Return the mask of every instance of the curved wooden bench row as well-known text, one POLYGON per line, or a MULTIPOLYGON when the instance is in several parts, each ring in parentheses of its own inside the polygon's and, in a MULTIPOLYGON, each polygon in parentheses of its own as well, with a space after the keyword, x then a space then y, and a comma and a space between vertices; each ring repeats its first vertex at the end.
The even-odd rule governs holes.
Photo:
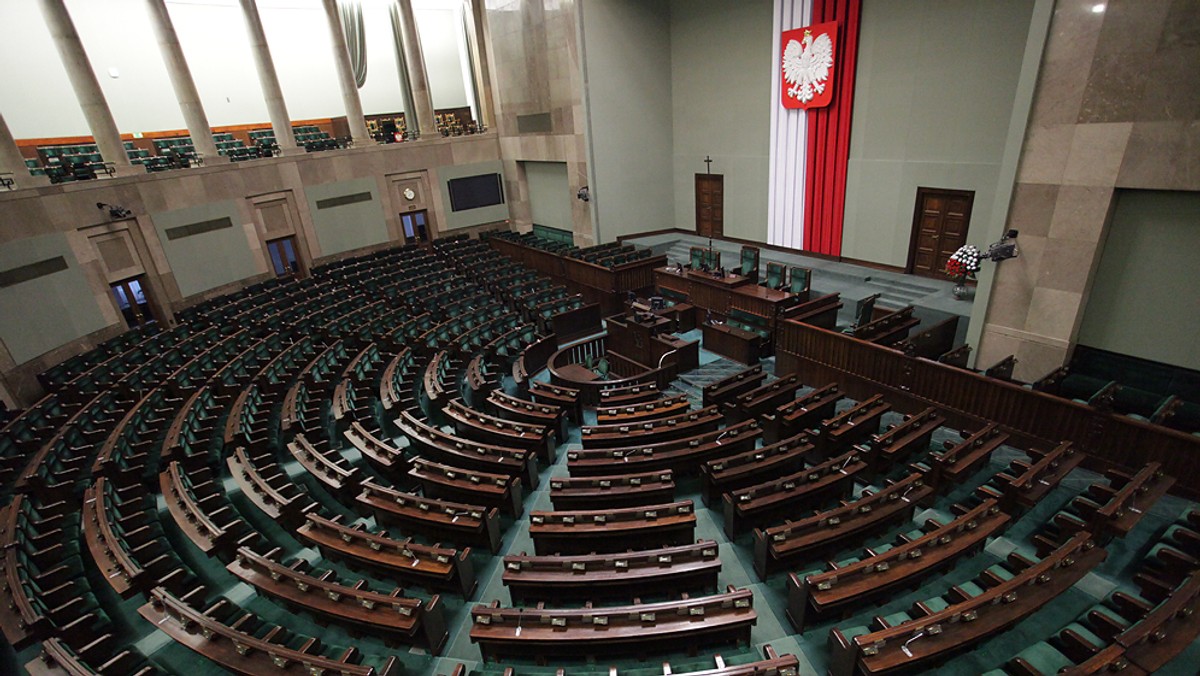
POLYGON ((1088 532, 1081 532, 1038 561, 1027 566, 1009 579, 997 582, 976 596, 963 598, 936 612, 929 612, 918 602, 912 620, 848 638, 838 629, 831 630, 829 641, 831 655, 829 669, 830 676, 850 676, 855 673, 874 674, 912 671, 949 653, 961 650, 1004 630, 1041 608, 1070 587, 1106 558, 1108 552, 1096 546, 1088 532))
POLYGON ((692 501, 686 500, 656 505, 605 510, 553 511, 531 511, 530 516, 530 535, 533 539, 537 555, 560 554, 579 554, 597 552, 614 552, 629 549, 647 549, 670 545, 680 545, 692 542, 696 519, 692 501))
POLYGON ((891 410, 890 405, 882 401, 882 395, 875 395, 856 404, 852 407, 822 422, 818 433, 815 438, 818 447, 828 455, 878 433, 883 414, 891 410))
POLYGON ((933 432, 945 424, 946 419, 933 408, 929 407, 914 415, 905 415, 901 422, 889 427, 881 433, 872 436, 866 450, 871 460, 873 468, 882 471, 904 461, 914 455, 928 450, 933 432))
POLYGON ((363 493, 356 499, 359 505, 375 516, 377 523, 395 525, 403 531, 419 533, 434 538, 486 546, 495 554, 499 551, 501 535, 498 509, 434 499, 406 493, 376 485, 370 481, 363 481, 363 493))
POLYGON ((999 499, 1003 508, 1011 513, 1033 507, 1061 482, 1064 477, 1083 461, 1084 453, 1076 451, 1073 443, 1068 441, 1045 453, 1030 450, 1026 451, 1033 462, 1014 460, 1006 471, 999 473, 991 483, 978 487, 981 498, 993 497, 999 499))
POLYGON ((743 393, 759 387, 767 376, 760 363, 703 387, 703 406, 719 405, 743 393))
POLYGON ((632 599, 650 592, 657 596, 701 589, 715 589, 721 565, 716 541, 707 540, 684 545, 606 554, 531 556, 523 554, 504 557, 503 583, 508 589, 514 603, 585 601, 604 599, 632 599))
POLYGON ((572 420, 577 424, 582 424, 582 401, 579 390, 561 385, 556 385, 539 381, 529 381, 528 392, 535 402, 559 406, 568 412, 572 420))
POLYGON ((933 457, 931 480, 938 484, 956 484, 974 472, 985 463, 993 452, 1007 441, 1009 436, 1001 432, 994 422, 970 434, 959 443, 945 442, 945 447, 943 451, 934 450, 933 457))
POLYGON ((172 461, 160 475, 160 491, 171 515, 182 532, 199 548, 207 554, 218 551, 230 553, 238 541, 252 531, 251 527, 242 519, 229 503, 222 485, 208 467, 186 471, 178 461, 172 461))
POLYGON ((767 440, 771 443, 818 427, 822 421, 833 416, 838 402, 843 396, 835 383, 830 383, 793 400, 783 403, 769 413, 764 413, 760 416, 763 421, 767 440))
POLYGON ((675 485, 670 469, 656 472, 600 476, 550 479, 550 498, 555 510, 603 509, 658 504, 673 501, 675 485))
POLYGON ((277 625, 258 637, 262 622, 250 613, 239 613, 228 608, 228 602, 222 600, 203 610, 192 606, 191 602, 203 602, 203 587, 179 598, 162 588, 150 591, 149 602, 139 608, 139 614, 174 640, 219 665, 236 673, 294 673, 298 674, 331 673, 343 676, 386 676, 399 673, 398 660, 390 656, 380 669, 360 664, 357 649, 350 648, 337 658, 323 657, 319 640, 315 638, 306 639, 298 649, 286 644, 287 632, 277 625), (229 623, 213 616, 223 611, 232 616, 229 623))
POLYGON ((666 418, 633 424, 609 425, 589 425, 582 428, 582 444, 585 449, 614 448, 645 445, 693 436, 705 432, 716 430, 722 422, 722 417, 714 405, 703 409, 666 418))
POLYGON ((722 458, 753 449, 762 434, 757 421, 747 420, 723 429, 704 432, 692 436, 645 444, 641 435, 635 433, 624 435, 632 445, 620 448, 585 449, 568 452, 568 469, 572 476, 594 476, 611 474, 620 469, 625 473, 638 473, 667 470, 680 474, 695 475, 704 462, 716 458, 722 458))
POLYGON ((682 395, 652 399, 645 402, 596 408, 597 423, 601 425, 624 424, 634 423, 671 417, 686 412, 691 408, 687 395, 682 395))
POLYGON ((429 497, 495 508, 517 517, 523 513, 521 477, 504 474, 493 474, 446 465, 414 457, 408 474, 421 488, 423 494, 429 497))
POLYGON ((337 450, 330 448, 327 442, 323 440, 318 445, 308 441, 304 434, 300 432, 287 445, 288 451, 309 474, 333 494, 350 501, 359 493, 364 474, 359 468, 352 465, 337 450))
POLYGON ((532 487, 538 486, 538 469, 535 452, 528 448, 513 448, 488 444, 451 435, 419 418, 415 410, 411 409, 403 412, 395 423, 414 447, 427 459, 482 472, 518 477, 532 487))
POLYGON ((317 509, 318 505, 305 490, 299 488, 274 460, 270 453, 252 455, 243 447, 237 447, 226 460, 231 476, 246 497, 269 517, 289 529, 297 527, 303 520, 304 514, 317 509))
POLYGON ((764 483, 726 493, 723 497, 724 528, 729 537, 734 538, 747 527, 757 526, 803 509, 817 507, 822 500, 850 495, 855 478, 868 467, 862 454, 855 449, 802 470, 764 483))
MULTIPOLYGON (((722 494, 767 481, 771 478, 792 473, 804 468, 806 464, 817 460, 818 452, 806 434, 802 434, 743 452, 706 461, 700 466, 703 489, 702 498, 706 505, 719 504, 722 494)), ((739 425, 754 424, 753 421, 745 421, 727 429, 734 429, 739 425)))
POLYGON ((30 676, 64 676, 114 673, 135 676, 154 676, 160 672, 133 651, 125 649, 114 652, 115 637, 111 634, 106 634, 84 642, 78 650, 64 639, 56 638, 48 639, 42 643, 42 648, 37 657, 24 665, 30 676))
POLYGON ((675 601, 600 608, 566 609, 530 609, 500 608, 497 602, 487 606, 475 606, 472 610, 471 642, 479 644, 484 662, 509 657, 533 657, 568 656, 573 658, 620 653, 635 653, 649 649, 657 652, 692 648, 696 645, 727 641, 749 643, 751 627, 756 623, 752 592, 748 589, 738 590, 730 586, 726 593, 675 601))
POLYGON ((793 573, 788 576, 788 617, 797 630, 802 630, 812 619, 847 613, 850 609, 870 602, 899 589, 916 585, 936 571, 947 569, 960 559, 982 550, 988 539, 999 535, 1011 523, 1011 516, 1001 510, 996 500, 986 500, 970 509, 956 507, 957 517, 945 525, 930 520, 920 537, 900 536, 898 544, 877 550, 867 550, 860 559, 843 566, 829 565, 830 570, 801 576, 793 573))
POLYGON ((798 375, 793 373, 740 394, 730 400, 724 401, 721 408, 729 422, 735 422, 749 418, 755 418, 772 411, 796 398, 794 393, 804 385, 798 375))
POLYGON ((406 408, 416 404, 412 394, 411 381, 416 360, 415 354, 409 347, 405 346, 390 359, 385 367, 380 380, 380 391, 379 398, 384 410, 390 410, 397 407, 406 408))
POLYGON ((101 476, 84 492, 81 527, 86 545, 104 578, 122 598, 127 599, 154 586, 161 586, 179 591, 191 576, 183 571, 155 516, 154 497, 136 482, 117 489, 111 479, 101 476))
POLYGON ((406 474, 408 467, 408 462, 405 458, 402 450, 385 441, 367 429, 360 422, 355 422, 344 432, 344 436, 362 455, 373 468, 385 476, 397 478, 406 474))
MULTIPOLYGON (((799 661, 795 655, 787 654, 780 656, 770 644, 764 644, 762 648, 764 656, 762 660, 734 665, 728 664, 719 653, 713 656, 714 668, 688 672, 682 672, 671 666, 669 662, 663 662, 662 667, 663 673, 678 676, 797 676, 799 661)), ((503 676, 518 676, 519 672, 512 667, 506 667, 503 676)), ((610 667, 610 676, 620 676, 621 672, 615 667, 610 667)), ((455 673, 450 676, 465 676, 465 674, 455 673)), ((565 670, 560 668, 557 673, 565 673, 565 670)))
POLYGON ((403 597, 401 587, 385 592, 370 590, 365 579, 349 584, 339 581, 332 570, 317 574, 307 571, 308 563, 300 558, 285 566, 279 559, 280 547, 261 555, 248 547, 241 547, 226 568, 235 577, 257 589, 260 594, 275 598, 292 607, 302 608, 318 617, 403 639, 427 647, 433 655, 439 654, 448 637, 440 599, 436 593, 429 601, 403 597))
POLYGON ((544 426, 501 419, 473 410, 457 398, 450 401, 443 412, 446 417, 452 424, 459 435, 482 442, 515 448, 526 448, 536 451, 541 461, 547 466, 555 464, 557 444, 553 430, 544 426))
POLYGON ((496 390, 490 393, 486 403, 492 414, 505 419, 539 425, 554 430, 559 440, 565 440, 568 434, 567 411, 561 406, 534 402, 507 394, 500 390, 496 390))
POLYGON ((600 391, 598 406, 603 407, 613 407, 638 404, 654 400, 661 396, 659 385, 655 382, 639 382, 632 384, 605 388, 600 391))
POLYGON ((782 566, 810 559, 821 553, 829 553, 848 546, 855 540, 859 541, 888 526, 909 519, 918 505, 928 506, 934 495, 933 487, 924 482, 924 473, 915 472, 877 491, 866 491, 855 501, 844 501, 837 507, 820 511, 808 517, 763 529, 754 528, 754 568, 762 579, 782 566))
POLYGON ((443 547, 439 544, 427 545, 414 542, 410 538, 396 539, 385 533, 369 532, 363 524, 349 526, 341 523, 340 516, 330 519, 309 512, 305 522, 296 532, 301 539, 318 547, 323 556, 348 562, 351 568, 365 567, 399 581, 419 584, 429 587, 455 589, 468 598, 472 595, 476 586, 475 574, 469 557, 470 547, 458 549, 443 547))

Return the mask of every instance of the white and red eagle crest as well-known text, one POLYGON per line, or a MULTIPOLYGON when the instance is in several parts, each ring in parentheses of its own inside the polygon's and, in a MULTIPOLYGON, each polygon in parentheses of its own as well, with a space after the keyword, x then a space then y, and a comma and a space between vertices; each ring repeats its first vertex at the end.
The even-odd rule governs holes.
POLYGON ((828 106, 832 98, 832 83, 834 68, 834 38, 836 34, 836 21, 783 32, 781 42, 783 46, 782 61, 782 104, 787 109, 804 109, 828 106))

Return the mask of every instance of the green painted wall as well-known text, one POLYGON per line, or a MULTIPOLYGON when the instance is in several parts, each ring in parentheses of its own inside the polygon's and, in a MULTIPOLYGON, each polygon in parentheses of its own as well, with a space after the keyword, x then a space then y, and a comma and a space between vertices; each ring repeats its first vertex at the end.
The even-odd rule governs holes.
POLYGON ((373 177, 304 187, 322 255, 327 256, 383 243, 388 241, 388 231, 381 204, 377 182, 373 177), (358 195, 369 192, 371 199, 338 206, 318 208, 318 202, 344 196, 358 195))
POLYGON ((569 231, 572 230, 571 196, 567 174, 567 164, 563 162, 536 162, 528 161, 522 163, 526 176, 533 223, 569 231))
POLYGON ((975 0, 971 2, 864 0, 857 68, 842 254, 847 257, 897 266, 906 265, 917 187, 975 190, 969 243, 984 245, 988 236, 983 227, 994 206, 1004 149, 1034 4, 1033 0, 975 0))
POLYGON ((0 247, 0 270, 8 270, 62 256, 69 268, 0 289, 0 335, 16 363, 24 363, 59 346, 102 329, 107 325, 89 285, 64 234, 53 234, 9 242, 0 247))
POLYGON ((1080 344, 1192 369, 1200 369, 1200 279, 1197 275, 1196 255, 1200 250, 1200 193, 1132 191, 1120 192, 1077 339, 1080 344))
POLYGON ((258 274, 258 270, 236 202, 227 200, 194 207, 150 214, 182 296, 186 297, 258 274), (169 239, 166 234, 167 229, 227 217, 231 219, 233 226, 177 239, 169 239))
POLYGON ((729 236, 766 242, 769 177, 770 113, 776 99, 771 96, 773 9, 771 0, 671 0, 671 86, 673 125, 674 210, 677 227, 695 228, 694 174, 706 172, 705 156, 713 158, 712 172, 724 175, 724 233, 729 236))
POLYGON ((442 230, 468 227, 503 221, 510 218, 508 203, 512 197, 504 194, 505 204, 456 212, 451 211, 448 183, 451 179, 497 172, 502 175, 502 185, 507 185, 503 179, 502 163, 497 160, 471 164, 439 167, 437 171, 445 221, 438 226, 442 230))
POLYGON ((589 171, 592 206, 598 226, 598 242, 609 242, 622 235, 676 226, 676 217, 672 189, 672 68, 670 6, 667 0, 589 0, 579 3, 582 28, 582 48, 591 157, 589 171))

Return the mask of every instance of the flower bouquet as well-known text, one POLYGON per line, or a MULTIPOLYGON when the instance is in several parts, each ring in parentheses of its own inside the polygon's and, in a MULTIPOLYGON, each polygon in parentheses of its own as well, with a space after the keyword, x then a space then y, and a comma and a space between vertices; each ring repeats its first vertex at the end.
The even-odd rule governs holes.
POLYGON ((966 294, 966 280, 973 277, 980 269, 981 254, 978 248, 973 245, 964 245, 957 250, 946 263, 945 273, 956 280, 956 285, 953 290, 955 297, 962 299, 966 294))

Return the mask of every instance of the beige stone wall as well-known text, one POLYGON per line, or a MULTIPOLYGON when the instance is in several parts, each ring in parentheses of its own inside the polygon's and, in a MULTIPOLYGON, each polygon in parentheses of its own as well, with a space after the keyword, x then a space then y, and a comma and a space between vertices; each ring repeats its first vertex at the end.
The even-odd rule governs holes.
POLYGON ((1053 16, 1009 212, 1008 227, 1020 230, 1021 257, 998 265, 976 362, 985 366, 1013 353, 1018 359, 1016 378, 1033 380, 1066 363, 1075 343, 1118 189, 1200 190, 1200 52, 1196 46, 1200 27, 1200 4, 1192 0, 1109 0, 1101 13, 1094 12, 1095 0, 1059 0, 1053 16))
MULTIPOLYGON (((361 252, 355 251, 332 256, 320 251, 305 188, 357 179, 374 179, 390 237, 400 242, 399 212, 403 209, 395 186, 406 180, 426 180, 421 207, 428 209, 432 238, 437 236, 447 208, 438 196, 438 169, 467 161, 499 161, 501 145, 495 132, 471 137, 429 139, 411 143, 373 146, 341 151, 315 153, 143 175, 55 185, 0 194, 0 245, 52 233, 66 233, 73 253, 90 286, 97 306, 110 324, 103 329, 64 345, 47 345, 45 354, 19 365, 0 341, 0 394, 10 403, 29 403, 41 395, 35 374, 126 330, 107 285, 127 274, 108 270, 97 248, 98 236, 119 233, 131 243, 137 258, 130 270, 146 276, 156 310, 171 323, 174 311, 268 278, 273 274, 255 222, 254 204, 264 198, 286 197, 294 207, 299 254, 311 265, 361 252), (174 277, 152 214, 231 201, 237 202, 237 222, 259 274, 184 298, 174 277), (135 216, 114 223, 96 205, 97 201, 128 208, 135 216)), ((456 230, 453 234, 497 227, 484 225, 456 230)))
MULTIPOLYGON (((500 136, 500 147, 512 220, 517 229, 530 230, 532 225, 528 186, 521 163, 525 161, 567 162, 569 188, 573 194, 589 183, 583 104, 583 82, 578 40, 578 0, 562 0, 551 3, 544 0, 484 0, 488 59, 496 101, 496 127, 500 136), (520 133, 518 117, 549 114, 549 132, 520 133)), ((596 243, 592 214, 587 202, 572 200, 572 220, 576 245, 587 246, 596 243)))

